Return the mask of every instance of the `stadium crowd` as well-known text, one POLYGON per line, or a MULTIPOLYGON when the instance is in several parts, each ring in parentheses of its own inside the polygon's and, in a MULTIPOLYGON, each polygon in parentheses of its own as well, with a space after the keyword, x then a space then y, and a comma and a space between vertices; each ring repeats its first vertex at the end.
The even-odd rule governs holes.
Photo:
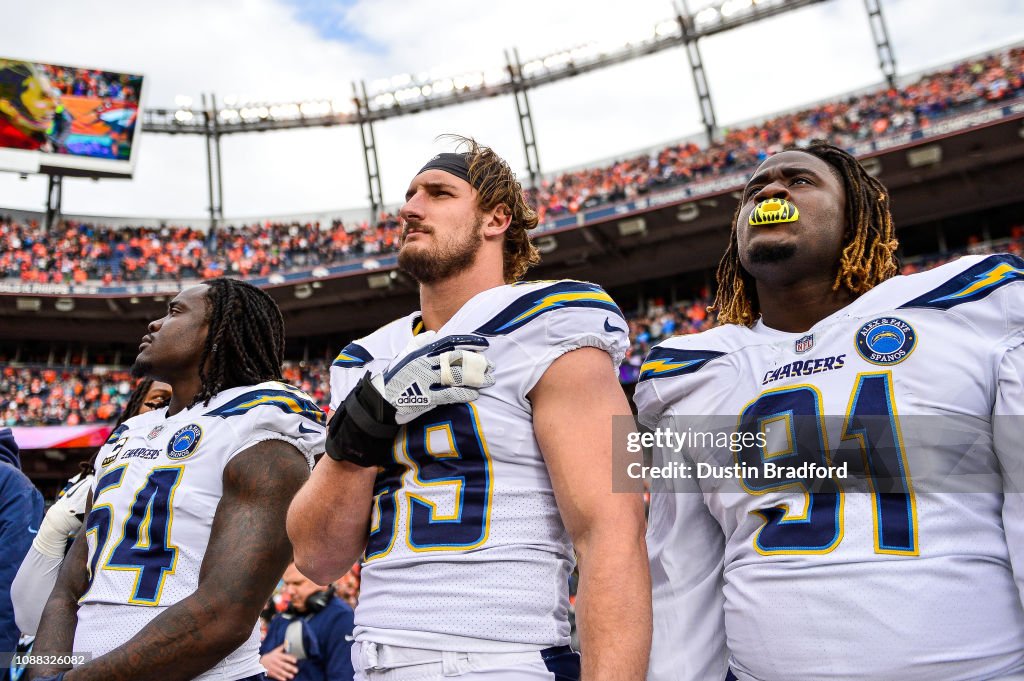
POLYGON ((846 146, 896 133, 928 128, 938 118, 1018 96, 1024 89, 1024 48, 1017 47, 1003 52, 959 63, 948 69, 929 74, 903 88, 890 88, 823 104, 745 127, 725 130, 721 141, 706 147, 687 142, 613 163, 608 166, 567 173, 543 182, 531 197, 544 220, 606 203, 632 199, 656 189, 752 168, 769 156, 788 146, 824 137, 839 146, 846 146))
MULTIPOLYGON (((132 390, 133 382, 125 369, 103 369, 65 366, 58 368, 32 365, 18 366, 9 364, 0 368, 0 426, 67 425, 111 422, 120 414, 132 390)), ((706 311, 713 298, 707 289, 695 291, 690 298, 670 303, 661 298, 648 299, 642 310, 628 315, 631 345, 620 368, 620 380, 624 383, 636 383, 641 364, 653 345, 671 336, 695 333, 709 329, 715 318, 706 311)), ((304 362, 287 362, 283 368, 284 381, 301 389, 325 407, 329 401, 329 359, 304 362)), ((972 236, 967 251, 976 254, 997 251, 1024 254, 1024 225, 1013 227, 1011 239, 999 243, 997 248, 972 236)), ((911 274, 946 262, 964 253, 945 253, 914 258, 903 265, 902 274, 911 274)))
MULTIPOLYGON (((111 370, 92 367, 49 367, 30 365, 16 367, 9 364, 0 369, 0 426, 55 425, 67 426, 111 422, 118 417, 128 400, 135 383, 126 369, 111 370)), ((329 362, 305 363, 288 363, 282 372, 286 381, 301 388, 320 403, 326 405, 329 400, 329 362)))
MULTIPOLYGON (((1021 95, 1024 90, 1024 48, 1017 47, 935 72, 901 88, 884 89, 838 100, 741 128, 726 130, 720 142, 704 147, 690 141, 600 167, 561 174, 528 192, 543 221, 609 202, 630 199, 659 188, 716 176, 752 167, 785 146, 824 137, 842 146, 891 134, 926 128, 938 118, 1021 95)), ((333 264, 370 255, 395 252, 400 232, 395 215, 382 214, 375 224, 272 222, 224 227, 207 234, 185 227, 109 227, 65 221, 50 235, 37 223, 0 219, 0 277, 38 283, 127 282, 160 279, 177 281, 223 275, 246 277, 333 264)))
POLYGON ((333 264, 349 258, 396 251, 399 234, 397 218, 385 213, 376 225, 360 224, 352 226, 336 221, 325 228, 319 223, 265 223, 218 229, 209 235, 188 227, 106 227, 76 222, 63 222, 56 232, 49 233, 37 222, 18 222, 9 218, 0 218, 0 277, 35 283, 132 282, 161 279, 177 281, 226 275, 241 277, 267 276, 272 273, 333 264))
POLYGON ((9 365, 0 370, 0 426, 49 425, 73 426, 88 423, 110 422, 120 414, 135 384, 126 370, 108 372, 89 368, 44 368, 16 367, 9 365))
POLYGON ((139 80, 138 78, 125 74, 50 65, 43 65, 51 84, 63 95, 90 97, 97 97, 113 100, 135 102, 138 98, 137 88, 132 85, 132 80, 139 80))

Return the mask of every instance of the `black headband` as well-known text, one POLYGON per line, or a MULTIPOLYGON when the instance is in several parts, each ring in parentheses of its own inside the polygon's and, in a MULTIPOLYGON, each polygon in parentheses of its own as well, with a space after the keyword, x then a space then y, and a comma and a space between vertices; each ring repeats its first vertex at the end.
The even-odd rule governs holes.
POLYGON ((479 189, 479 182, 474 183, 470 180, 469 173, 469 169, 468 154, 462 153, 451 153, 447 152, 436 155, 425 164, 418 173, 419 174, 431 169, 436 169, 441 170, 461 179, 479 189))

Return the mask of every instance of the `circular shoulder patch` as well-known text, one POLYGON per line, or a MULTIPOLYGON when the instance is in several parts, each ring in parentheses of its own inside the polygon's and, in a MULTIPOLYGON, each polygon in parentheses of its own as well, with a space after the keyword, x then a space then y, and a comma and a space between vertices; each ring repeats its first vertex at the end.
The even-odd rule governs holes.
POLYGON ((179 460, 184 459, 192 455, 198 447, 202 437, 202 430, 200 426, 196 424, 190 424, 178 430, 173 436, 168 443, 167 450, 167 458, 174 460, 179 460))
POLYGON ((913 328, 901 319, 890 317, 883 317, 869 321, 860 327, 856 335, 856 344, 859 354, 867 361, 877 365, 891 365, 899 363, 908 357, 916 346, 916 334, 913 328))

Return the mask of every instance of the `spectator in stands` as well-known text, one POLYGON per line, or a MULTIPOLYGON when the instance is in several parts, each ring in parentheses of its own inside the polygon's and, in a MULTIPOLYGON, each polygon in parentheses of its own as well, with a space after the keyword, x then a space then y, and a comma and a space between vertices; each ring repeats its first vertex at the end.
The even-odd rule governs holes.
POLYGON ((126 370, 103 373, 86 369, 20 368, 5 366, 0 372, 0 425, 71 425, 108 422, 120 415, 132 390, 133 383, 126 370))
POLYGON ((335 582, 336 595, 354 609, 357 605, 361 581, 360 574, 360 564, 356 563, 351 570, 335 582))
MULTIPOLYGON (((89 461, 83 463, 81 472, 70 479, 56 502, 49 508, 38 527, 21 567, 11 584, 11 595, 20 632, 34 636, 38 627, 45 603, 55 583, 67 549, 83 523, 88 500, 95 478, 97 451, 89 461)), ((114 425, 113 431, 130 418, 166 406, 171 398, 171 386, 147 377, 138 382, 118 420, 114 425)))
MULTIPOLYGON (((1024 48, 1013 48, 1004 52, 970 60, 927 75, 911 83, 820 104, 798 112, 785 113, 753 125, 723 130, 723 139, 705 148, 689 141, 599 167, 565 173, 546 179, 527 193, 543 221, 609 203, 634 199, 658 189, 747 170, 787 146, 822 137, 844 147, 889 135, 926 129, 941 117, 1021 96, 1024 91, 1024 48)), ((47 233, 36 223, 21 224, 0 220, 0 276, 33 283, 134 282, 157 279, 178 280, 221 276, 262 277, 273 273, 335 264, 351 259, 396 251, 399 232, 396 217, 385 213, 372 223, 322 225, 317 222, 269 222, 221 228, 208 235, 188 227, 110 228, 68 221, 55 233, 47 233)), ((97 92, 118 86, 104 80, 113 74, 75 70, 54 74, 64 92, 97 92)))
MULTIPOLYGON (((109 422, 130 409, 134 382, 126 370, 97 370, 87 367, 70 368, 24 367, 0 364, 0 426, 59 425, 72 425, 109 422)), ((326 400, 328 366, 324 363, 298 363, 284 366, 284 376, 286 381, 300 387, 306 386, 308 393, 322 403, 326 400)), ((145 401, 153 401, 153 395, 145 401)))

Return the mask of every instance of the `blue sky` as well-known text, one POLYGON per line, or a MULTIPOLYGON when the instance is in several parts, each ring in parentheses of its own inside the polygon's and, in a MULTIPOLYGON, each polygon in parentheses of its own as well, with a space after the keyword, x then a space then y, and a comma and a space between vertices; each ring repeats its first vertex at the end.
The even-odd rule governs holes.
POLYGON ((357 4, 357 0, 287 0, 285 4, 293 8, 295 20, 311 27, 324 40, 333 41, 353 46, 357 49, 372 54, 382 54, 385 50, 385 45, 359 29, 355 22, 350 19, 350 10, 357 4))
MULTIPOLYGON (((453 75, 504 66, 503 50, 516 46, 524 59, 591 42, 624 42, 646 36, 674 11, 668 0, 520 0, 513 2, 382 0, 180 0, 176 3, 137 3, 125 12, 98 12, 86 2, 23 3, 17 22, 0 23, 0 50, 7 56, 144 73, 147 78, 146 104, 172 107, 176 96, 211 93, 252 101, 285 102, 350 96, 352 82, 434 70, 453 75)), ((719 122, 728 126, 877 84, 881 79, 863 0, 829 1, 702 41, 702 51, 719 122), (760 97, 767 82, 776 88, 772 99, 760 97)), ((531 91, 531 102, 543 169, 550 171, 611 158, 701 132, 701 122, 684 51, 673 50, 531 91)), ((230 217, 317 213, 368 205, 366 182, 357 128, 349 127, 228 136, 223 141, 225 212, 230 217)), ((207 211, 204 146, 200 137, 141 134, 135 178, 95 182, 69 178, 64 187, 64 208, 67 213, 125 216, 202 217, 207 211)), ((1024 4, 1015 0, 882 0, 900 72, 910 73, 1024 39, 1024 4)), ((434 137, 447 132, 470 134, 498 149, 517 170, 526 168, 512 98, 502 98, 385 121, 375 128, 386 201, 396 202, 423 161, 442 149, 434 137)), ((45 200, 46 179, 0 173, 0 208, 39 208, 45 200)))

